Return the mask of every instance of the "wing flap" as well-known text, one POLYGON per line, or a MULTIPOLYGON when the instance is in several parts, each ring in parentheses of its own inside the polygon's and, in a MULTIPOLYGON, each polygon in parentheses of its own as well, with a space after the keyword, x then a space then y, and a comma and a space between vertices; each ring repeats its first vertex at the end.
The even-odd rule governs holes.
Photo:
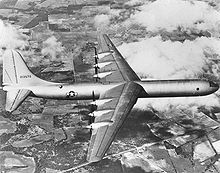
POLYGON ((11 112, 18 108, 20 105, 27 97, 30 93, 32 91, 25 89, 19 89, 17 90, 13 90, 7 91, 6 97, 6 101, 5 110, 11 112))
MULTIPOLYGON (((106 115, 95 118, 95 123, 97 123, 105 121, 112 121, 113 123, 109 125, 99 127, 99 128, 92 131, 92 134, 88 151, 87 160, 90 162, 95 162, 101 160, 111 144, 126 118, 129 114, 132 108, 136 102, 139 94, 143 89, 141 86, 133 82, 128 82, 130 83, 123 84, 112 89, 108 91, 102 96, 100 97, 104 98, 108 98, 110 97, 114 100, 111 102, 106 103, 105 107, 110 107, 115 106, 115 109, 113 113, 106 116, 106 115)), ((99 111, 99 106, 98 109, 99 111)))

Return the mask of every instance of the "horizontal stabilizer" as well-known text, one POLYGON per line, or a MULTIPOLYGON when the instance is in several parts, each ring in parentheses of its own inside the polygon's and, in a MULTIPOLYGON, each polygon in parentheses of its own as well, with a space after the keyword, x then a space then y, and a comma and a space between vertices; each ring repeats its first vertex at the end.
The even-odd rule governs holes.
POLYGON ((23 102, 30 93, 32 91, 25 89, 20 89, 16 90, 11 90, 7 92, 6 99, 6 103, 5 110, 9 112, 11 112, 17 109, 19 105, 23 102))

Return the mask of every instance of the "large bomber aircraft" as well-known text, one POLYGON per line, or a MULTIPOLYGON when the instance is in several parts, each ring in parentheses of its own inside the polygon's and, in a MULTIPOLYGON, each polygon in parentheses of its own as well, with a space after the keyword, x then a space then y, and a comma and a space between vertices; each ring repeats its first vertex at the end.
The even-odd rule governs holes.
POLYGON ((76 83, 72 84, 64 83, 55 83, 43 80, 33 74, 26 65, 20 53, 14 50, 6 50, 3 59, 3 90, 7 92, 5 110, 12 113, 28 96, 50 99, 79 100, 93 100, 92 104, 95 104, 97 109, 89 115, 94 117, 94 122, 88 126, 92 129, 90 142, 88 150, 87 159, 88 162, 96 162, 101 160, 110 146, 120 128, 136 102, 138 98, 167 97, 176 97, 199 96, 207 95, 213 93, 218 90, 219 86, 214 82, 206 80, 195 79, 161 80, 155 80, 141 81, 140 79, 125 60, 106 34, 98 36, 99 52, 95 56, 96 61, 95 68, 97 73, 93 76, 100 81, 99 82, 89 83, 76 83))

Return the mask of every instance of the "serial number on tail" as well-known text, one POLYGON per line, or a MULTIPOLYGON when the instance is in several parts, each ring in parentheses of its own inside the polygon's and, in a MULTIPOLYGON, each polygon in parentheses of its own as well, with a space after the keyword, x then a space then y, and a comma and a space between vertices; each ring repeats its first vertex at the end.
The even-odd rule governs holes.
POLYGON ((23 75, 21 76, 19 77, 21 78, 31 78, 31 75, 23 75))

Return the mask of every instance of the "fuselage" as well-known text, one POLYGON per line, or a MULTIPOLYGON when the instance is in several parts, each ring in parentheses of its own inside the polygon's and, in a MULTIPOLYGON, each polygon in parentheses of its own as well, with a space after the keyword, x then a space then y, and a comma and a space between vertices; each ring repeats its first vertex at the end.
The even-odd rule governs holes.
MULTIPOLYGON (((194 79, 187 80, 157 80, 137 81, 135 82, 142 86, 143 90, 138 97, 139 98, 163 97, 179 97, 196 96, 200 96, 207 95, 213 93, 218 90, 219 86, 215 83, 211 81, 194 79)), ((57 99, 78 100, 82 100, 99 99, 102 94, 108 90, 120 85, 124 83, 113 83, 109 84, 93 83, 65 84, 49 83, 48 85, 32 86, 16 86, 20 89, 27 89, 32 91, 31 97, 32 96, 51 99, 57 99)), ((6 86, 4 90, 11 90, 10 86, 6 86)), ((14 85, 13 88, 17 88, 14 85)))

